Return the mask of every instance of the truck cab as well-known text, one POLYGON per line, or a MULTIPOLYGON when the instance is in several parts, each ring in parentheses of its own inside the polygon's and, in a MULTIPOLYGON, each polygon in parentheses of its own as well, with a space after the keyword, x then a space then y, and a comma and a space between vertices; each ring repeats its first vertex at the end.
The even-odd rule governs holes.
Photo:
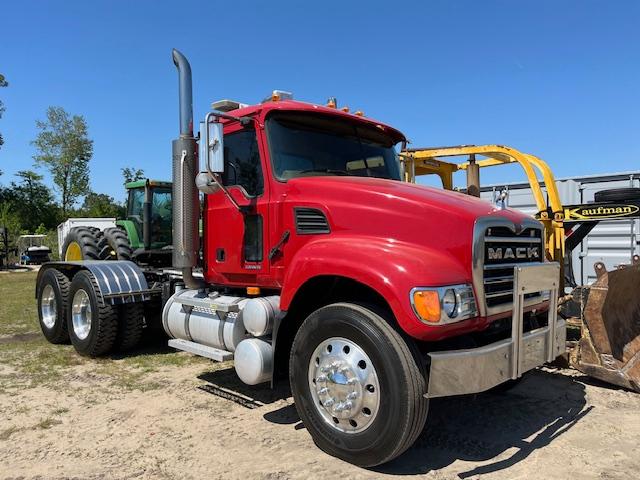
POLYGON ((202 121, 196 138, 193 128, 191 69, 185 57, 175 49, 172 56, 179 75, 180 134, 172 143, 172 268, 152 268, 124 260, 46 264, 40 271, 36 291, 43 334, 55 344, 70 339, 78 353, 90 356, 105 355, 120 341, 130 348, 138 340, 142 322, 153 323, 152 305, 163 308, 157 315, 172 347, 218 361, 232 360, 239 379, 252 386, 288 377, 295 407, 317 446, 332 455, 360 466, 375 466, 397 457, 415 441, 426 422, 429 399, 484 391, 521 377, 524 373, 561 355, 565 348, 565 323, 556 316, 560 266, 544 258, 542 223, 517 211, 499 208, 476 198, 404 182, 397 149, 405 140, 403 133, 381 122, 337 107, 335 101, 320 105, 297 101, 288 92, 277 91, 255 106, 229 101, 216 102, 202 121))

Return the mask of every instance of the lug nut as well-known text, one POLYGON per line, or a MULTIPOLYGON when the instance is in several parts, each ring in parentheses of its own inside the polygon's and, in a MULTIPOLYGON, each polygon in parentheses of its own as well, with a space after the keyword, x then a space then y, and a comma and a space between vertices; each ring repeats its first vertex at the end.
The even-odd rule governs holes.
POLYGON ((348 401, 346 402, 342 402, 337 405, 334 410, 336 412, 340 412, 347 411, 351 409, 353 405, 352 402, 348 401))
POLYGON ((317 377, 316 382, 323 383, 327 381, 327 377, 325 375, 321 375, 317 377))
POLYGON ((319 388, 318 393, 320 395, 324 395, 328 393, 328 388, 326 387, 324 387, 320 389, 319 388))
POLYGON ((358 394, 357 392, 352 392, 348 394, 346 398, 349 400, 353 400, 357 398, 358 394))
POLYGON ((335 402, 334 399, 331 398, 327 400, 323 403, 323 406, 328 407, 329 407, 333 406, 335 402))

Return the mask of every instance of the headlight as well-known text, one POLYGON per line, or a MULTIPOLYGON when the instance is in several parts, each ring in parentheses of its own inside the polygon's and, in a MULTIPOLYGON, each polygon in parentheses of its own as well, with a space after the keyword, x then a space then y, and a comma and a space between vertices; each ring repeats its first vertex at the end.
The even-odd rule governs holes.
POLYGON ((440 287, 417 287, 411 290, 410 294, 410 298, 413 309, 416 314, 422 321, 433 324, 443 324, 452 323, 471 318, 478 315, 478 313, 472 286, 467 284, 440 287))
POLYGON ((457 305, 456 292, 450 288, 445 291, 441 301, 442 308, 445 314, 450 318, 455 318, 457 315, 457 305))

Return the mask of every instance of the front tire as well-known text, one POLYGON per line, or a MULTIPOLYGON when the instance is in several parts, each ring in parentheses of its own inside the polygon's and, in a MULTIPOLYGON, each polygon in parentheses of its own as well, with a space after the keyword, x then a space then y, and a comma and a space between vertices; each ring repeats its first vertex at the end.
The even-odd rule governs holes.
POLYGON ((329 454, 363 467, 370 467, 390 461, 411 446, 424 427, 427 414, 428 401, 424 396, 427 390, 426 372, 423 361, 411 340, 405 340, 386 320, 371 309, 348 303, 338 303, 321 308, 310 315, 298 330, 292 346, 289 368, 291 388, 297 411, 318 447, 329 454))
POLYGON ((88 271, 80 271, 74 276, 70 289, 67 311, 69 336, 77 352, 84 356, 95 357, 107 354, 111 351, 115 341, 118 327, 118 320, 116 307, 101 302, 99 298, 99 289, 95 279, 88 271))

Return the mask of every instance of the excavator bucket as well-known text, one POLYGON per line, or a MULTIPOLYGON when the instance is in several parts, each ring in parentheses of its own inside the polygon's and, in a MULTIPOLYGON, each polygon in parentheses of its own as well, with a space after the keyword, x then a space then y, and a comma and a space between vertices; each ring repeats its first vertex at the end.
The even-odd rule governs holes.
POLYGON ((607 272, 603 263, 596 263, 595 268, 598 278, 590 287, 583 287, 581 294, 582 314, 581 335, 576 345, 569 350, 569 360, 572 367, 590 376, 640 393, 640 259, 635 255, 633 265, 607 272))

